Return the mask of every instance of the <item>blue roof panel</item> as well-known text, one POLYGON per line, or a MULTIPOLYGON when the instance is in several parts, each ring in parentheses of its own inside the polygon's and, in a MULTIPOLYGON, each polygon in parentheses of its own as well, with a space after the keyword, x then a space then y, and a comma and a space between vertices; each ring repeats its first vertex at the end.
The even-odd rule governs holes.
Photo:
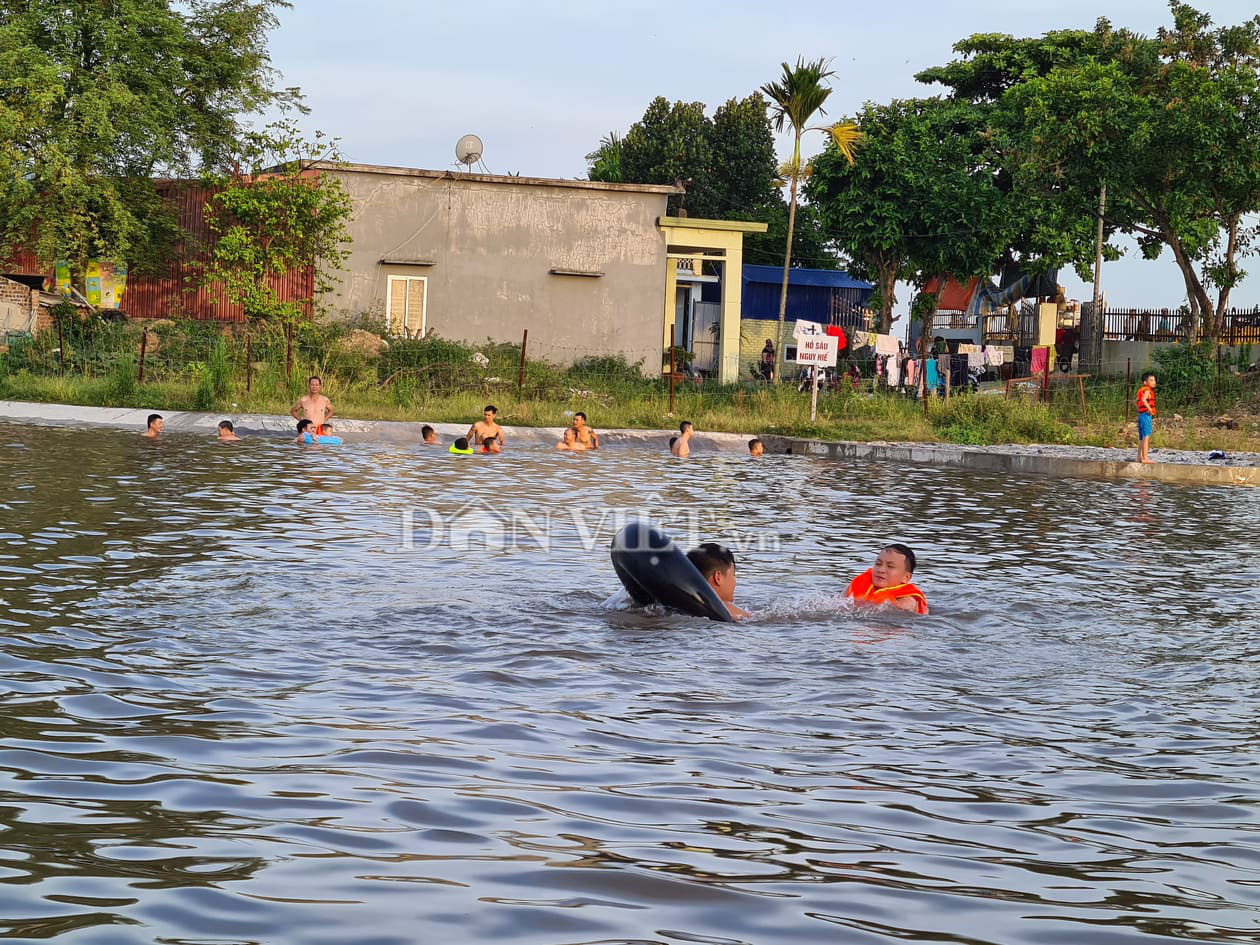
MULTIPOLYGON (((873 290, 874 284, 852 277, 844 271, 801 268, 790 268, 789 273, 789 286, 811 286, 873 290)), ((748 283, 767 283, 781 286, 783 272, 782 267, 746 264, 743 267, 743 282, 748 283)))

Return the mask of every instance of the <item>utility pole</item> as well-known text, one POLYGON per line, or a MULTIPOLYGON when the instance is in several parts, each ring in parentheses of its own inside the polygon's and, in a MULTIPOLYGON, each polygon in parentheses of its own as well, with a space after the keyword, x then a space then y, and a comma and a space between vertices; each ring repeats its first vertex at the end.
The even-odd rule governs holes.
POLYGON ((1102 304, 1101 269, 1103 256, 1104 218, 1106 207, 1106 182, 1102 183, 1100 190, 1096 242, 1096 255, 1094 272, 1092 306, 1088 326, 1082 326, 1082 335, 1081 356, 1083 361, 1087 358, 1087 368, 1081 372, 1097 375, 1101 371, 1105 325, 1104 314, 1101 310, 1102 304), (1088 339, 1088 349, 1085 343, 1088 339))

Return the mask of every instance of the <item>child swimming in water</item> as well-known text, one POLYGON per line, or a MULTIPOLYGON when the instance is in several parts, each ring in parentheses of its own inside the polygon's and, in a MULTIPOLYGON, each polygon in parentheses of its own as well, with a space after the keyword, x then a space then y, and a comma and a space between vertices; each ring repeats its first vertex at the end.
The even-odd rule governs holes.
POLYGON ((481 453, 486 454, 498 454, 503 452, 497 435, 492 435, 483 439, 481 453))
POLYGON ((711 586, 730 614, 736 620, 748 617, 749 613, 733 603, 736 581, 735 561, 733 553, 727 548, 712 542, 707 542, 688 552, 687 557, 711 586))
POLYGON ((470 455, 474 452, 469 446, 469 442, 467 438, 463 437, 458 437, 448 449, 448 453, 458 455, 470 455))
POLYGON ((305 418, 298 421, 296 425, 297 436, 295 442, 301 443, 305 441, 305 436, 309 433, 313 433, 313 424, 311 420, 305 418))
POLYGON ((689 421, 683 421, 680 425, 680 435, 671 442, 671 451, 673 455, 683 458, 690 457, 690 441, 694 433, 694 425, 689 421))
POLYGON ((924 593, 911 582, 916 563, 915 553, 905 544, 894 543, 887 546, 880 552, 871 568, 851 581, 845 595, 858 603, 889 604, 897 608, 922 614, 928 614, 928 606, 924 593))
POLYGON ((753 438, 748 443, 749 455, 755 457, 764 455, 764 447, 762 441, 758 438, 753 438))

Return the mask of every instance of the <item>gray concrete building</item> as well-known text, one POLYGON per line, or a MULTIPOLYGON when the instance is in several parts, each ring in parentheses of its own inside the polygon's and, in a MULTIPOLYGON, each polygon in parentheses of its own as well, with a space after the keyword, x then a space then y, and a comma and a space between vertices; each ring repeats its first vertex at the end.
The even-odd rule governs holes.
POLYGON ((654 371, 661 359, 662 311, 667 251, 666 233, 658 224, 674 187, 512 177, 342 163, 320 168, 341 178, 353 201, 350 255, 327 307, 350 316, 365 311, 385 316, 390 333, 415 337, 428 332, 463 342, 518 341, 528 329, 530 355, 563 363, 588 355, 619 354, 654 371))

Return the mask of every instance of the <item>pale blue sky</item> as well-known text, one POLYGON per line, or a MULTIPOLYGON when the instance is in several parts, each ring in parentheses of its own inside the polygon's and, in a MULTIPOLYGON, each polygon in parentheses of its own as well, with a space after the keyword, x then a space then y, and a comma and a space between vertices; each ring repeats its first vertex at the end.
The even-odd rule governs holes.
MULTIPOLYGON (((438 3, 410 0, 293 0, 271 42, 273 61, 286 83, 302 87, 312 112, 303 122, 340 138, 348 161, 436 168, 453 167, 455 141, 469 131, 483 138, 485 167, 492 173, 562 178, 584 176, 584 157, 609 130, 625 131, 656 95, 715 106, 777 77, 782 60, 831 56, 838 74, 827 111, 834 118, 854 111, 865 101, 924 94, 929 90, 912 79, 918 69, 949 60, 953 42, 976 31, 1036 35, 1051 29, 1092 27, 1098 15, 1147 33, 1170 21, 1166 5, 1158 0, 1062 0, 1054 3, 984 0, 960 3, 889 0, 882 3, 802 0, 790 5, 791 16, 771 16, 768 3, 684 4, 645 0, 629 5, 547 2, 438 3)), ((1104 286, 1112 305, 1177 306, 1186 296, 1179 272, 1167 254, 1156 263, 1130 257, 1104 267, 1104 286)), ((1220 23, 1235 24, 1256 12, 1255 0, 1202 0, 1196 5, 1220 23)), ((1252 276, 1232 294, 1235 305, 1260 305, 1260 259, 1254 259, 1252 276)), ((1091 291, 1068 272, 1061 277, 1070 297, 1088 298, 1091 291)))

